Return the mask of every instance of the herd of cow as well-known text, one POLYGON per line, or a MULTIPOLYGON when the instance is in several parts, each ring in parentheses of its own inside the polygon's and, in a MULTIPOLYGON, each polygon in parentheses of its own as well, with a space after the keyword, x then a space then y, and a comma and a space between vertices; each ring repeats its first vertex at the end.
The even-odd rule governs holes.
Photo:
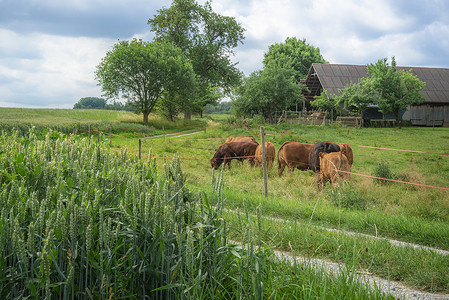
MULTIPOLYGON (((323 186, 328 182, 337 185, 340 180, 349 180, 350 173, 353 162, 353 153, 351 148, 348 144, 323 142, 319 142, 312 144, 287 141, 280 146, 277 153, 278 171, 278 176, 281 176, 286 165, 290 173, 296 168, 300 170, 313 170, 316 175, 318 185, 323 186)), ((211 166, 217 170, 222 163, 230 169, 230 162, 234 159, 241 161, 248 159, 251 165, 262 165, 262 148, 252 136, 244 136, 242 137, 229 137, 217 150, 211 160, 211 166)), ((265 146, 267 166, 272 167, 274 160, 276 151, 274 145, 270 142, 266 142, 265 146)))

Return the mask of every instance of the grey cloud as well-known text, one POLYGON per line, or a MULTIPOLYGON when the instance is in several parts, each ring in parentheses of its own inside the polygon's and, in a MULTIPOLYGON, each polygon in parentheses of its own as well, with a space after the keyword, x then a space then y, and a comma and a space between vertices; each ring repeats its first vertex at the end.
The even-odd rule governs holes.
POLYGON ((7 0, 0 3, 0 27, 6 28, 20 33, 37 32, 56 35, 73 36, 105 37, 112 38, 127 38, 136 33, 149 30, 147 23, 148 19, 154 16, 157 10, 171 3, 168 1, 145 1, 141 0, 125 1, 87 1, 83 7, 69 1, 46 1, 32 2, 24 0, 7 0))

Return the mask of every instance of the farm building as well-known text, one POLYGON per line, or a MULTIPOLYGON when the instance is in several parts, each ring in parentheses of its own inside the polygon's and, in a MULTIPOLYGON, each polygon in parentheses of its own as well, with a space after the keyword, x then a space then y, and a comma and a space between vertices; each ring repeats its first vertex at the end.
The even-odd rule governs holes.
MULTIPOLYGON (((429 126, 449 126, 449 69, 437 68, 407 67, 397 67, 398 70, 410 70, 421 80, 427 84, 421 93, 425 96, 425 100, 422 104, 410 106, 408 110, 402 116, 403 119, 409 121, 414 125, 429 126)), ((356 65, 328 64, 312 64, 306 79, 301 81, 307 86, 310 92, 305 92, 306 102, 310 103, 314 98, 314 96, 319 96, 323 90, 327 91, 329 95, 339 95, 339 89, 342 89, 350 83, 357 83, 360 77, 367 77, 367 70, 366 66, 356 65)))

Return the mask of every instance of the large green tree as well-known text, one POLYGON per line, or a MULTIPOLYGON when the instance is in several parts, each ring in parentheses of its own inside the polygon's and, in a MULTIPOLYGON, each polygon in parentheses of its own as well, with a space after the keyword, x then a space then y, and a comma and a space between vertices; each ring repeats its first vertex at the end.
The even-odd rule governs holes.
POLYGON ((396 62, 394 57, 392 57, 391 66, 388 63, 387 58, 380 59, 374 64, 369 64, 367 67, 367 73, 370 77, 370 80, 375 91, 376 96, 374 102, 379 106, 379 110, 383 113, 392 113, 395 115, 397 124, 401 127, 400 110, 405 109, 410 105, 414 104, 418 104, 424 101, 424 96, 419 92, 425 87, 425 83, 418 79, 417 76, 413 75, 411 70, 409 71, 404 70, 398 71, 396 67, 396 62))
POLYGON ((340 96, 336 97, 336 101, 344 103, 345 108, 349 109, 356 114, 360 114, 363 120, 364 111, 365 112, 369 105, 373 104, 376 97, 376 91, 374 88, 371 78, 364 77, 359 79, 357 83, 351 83, 347 85, 344 89, 339 89, 340 96))
POLYGON ((154 17, 148 20, 151 30, 155 33, 157 41, 169 42, 180 48, 189 59, 197 76, 198 88, 194 100, 188 107, 194 111, 202 111, 207 104, 216 104, 219 97, 210 95, 216 93, 228 95, 232 88, 239 84, 241 79, 241 72, 237 69, 236 64, 231 62, 232 51, 244 38, 243 34, 244 30, 234 18, 217 14, 212 10, 211 2, 207 1, 204 5, 199 4, 194 0, 173 0, 169 8, 160 9, 154 17))
POLYGON ((108 52, 96 69, 96 78, 101 86, 105 96, 109 98, 118 98, 122 95, 135 109, 136 113, 143 113, 143 123, 148 123, 148 117, 157 103, 163 95, 181 95, 188 97, 194 93, 195 85, 195 76, 191 65, 189 61, 181 50, 169 43, 157 42, 145 42, 141 40, 134 39, 131 41, 121 41, 115 45, 112 50, 108 52))
POLYGON ((268 121, 273 122, 273 112, 287 109, 292 105, 301 97, 301 85, 296 80, 294 76, 294 71, 288 60, 274 60, 268 62, 264 69, 260 71, 253 72, 235 92, 233 103, 235 110, 238 115, 248 115, 261 114, 268 121))
POLYGON ((291 60, 291 65, 294 70, 294 75, 297 81, 306 78, 307 75, 312 63, 328 63, 323 57, 320 52, 320 49, 307 43, 305 39, 298 39, 295 37, 288 37, 284 43, 277 43, 270 46, 268 52, 265 53, 264 60, 264 65, 267 65, 271 61, 286 57, 291 60))

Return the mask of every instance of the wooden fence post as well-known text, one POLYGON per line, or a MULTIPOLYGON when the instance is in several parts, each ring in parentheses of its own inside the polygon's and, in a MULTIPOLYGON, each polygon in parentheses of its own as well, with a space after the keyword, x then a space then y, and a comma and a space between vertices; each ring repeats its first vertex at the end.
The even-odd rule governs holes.
POLYGON ((139 161, 141 158, 141 139, 139 139, 139 147, 138 152, 139 150, 138 155, 139 161))
POLYGON ((268 197, 267 180, 267 174, 266 157, 266 153, 264 135, 265 135, 263 126, 261 126, 260 129, 261 139, 262 157, 263 172, 264 188, 265 197, 268 197))
POLYGON ((88 134, 89 140, 91 138, 91 134, 92 126, 93 125, 89 124, 88 134))

